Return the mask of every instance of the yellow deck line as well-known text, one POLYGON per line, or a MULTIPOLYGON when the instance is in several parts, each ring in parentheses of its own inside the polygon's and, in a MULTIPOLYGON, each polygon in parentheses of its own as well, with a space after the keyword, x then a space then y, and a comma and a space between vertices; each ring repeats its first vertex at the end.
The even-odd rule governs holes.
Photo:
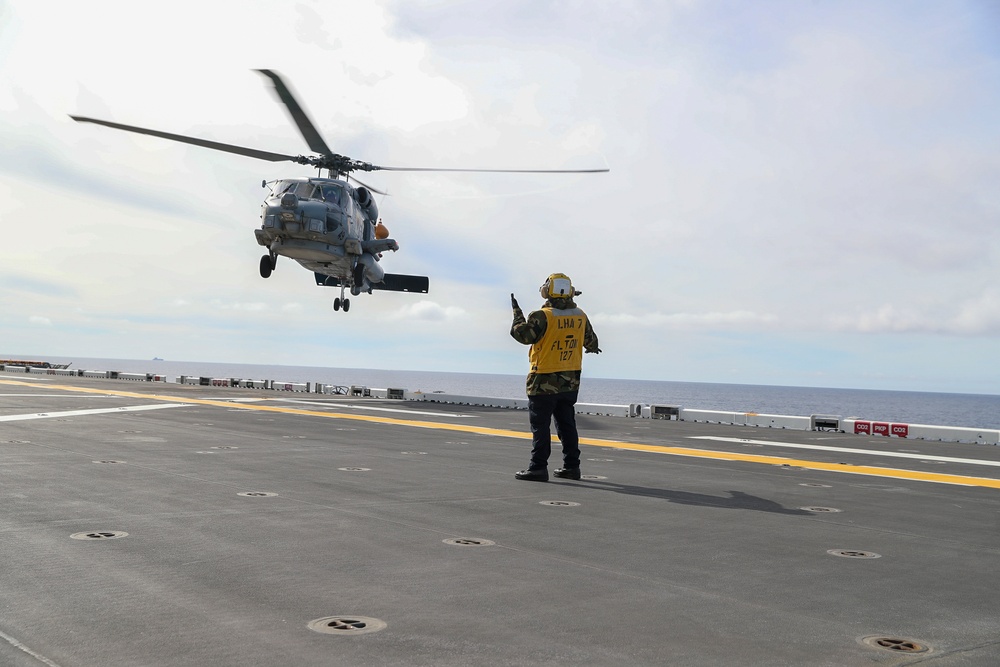
MULTIPOLYGON (((1000 479, 933 473, 903 469, 821 462, 807 460, 670 446, 652 445, 593 438, 580 438, 581 445, 597 446, 698 458, 756 463, 777 466, 793 466, 815 470, 958 485, 1000 489, 1000 479)), ((237 409, 359 421, 410 427, 433 429, 530 440, 531 434, 527 432, 462 424, 310 410, 280 406, 238 403, 220 400, 201 399, 172 395, 152 394, 46 384, 45 389, 94 394, 237 409)), ((0 384, 36 387, 39 385, 14 380, 0 379, 0 384)))

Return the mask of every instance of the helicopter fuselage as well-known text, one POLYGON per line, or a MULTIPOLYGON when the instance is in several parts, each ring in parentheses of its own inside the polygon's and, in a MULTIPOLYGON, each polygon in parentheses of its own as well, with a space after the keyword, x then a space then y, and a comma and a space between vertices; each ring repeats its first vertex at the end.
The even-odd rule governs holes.
MULTIPOLYGON (((398 250, 398 244, 391 238, 376 238, 377 207, 369 191, 361 187, 356 188, 342 179, 317 178, 286 179, 264 184, 271 186, 271 192, 262 205, 261 215, 262 226, 254 231, 258 244, 269 250, 272 269, 277 256, 289 257, 310 271, 335 278, 342 284, 351 287, 353 294, 368 291, 383 280, 384 272, 378 262, 381 253, 387 250, 398 250)), ((262 276, 265 268, 262 261, 262 276)))

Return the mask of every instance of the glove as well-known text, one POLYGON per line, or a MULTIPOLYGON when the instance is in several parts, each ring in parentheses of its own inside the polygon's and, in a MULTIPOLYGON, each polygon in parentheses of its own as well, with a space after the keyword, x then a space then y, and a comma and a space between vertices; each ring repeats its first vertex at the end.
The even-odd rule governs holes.
POLYGON ((592 351, 590 350, 585 350, 586 353, 600 354, 602 351, 600 348, 596 348, 596 349, 592 351))
POLYGON ((512 308, 516 310, 519 309, 519 305, 513 293, 511 293, 511 304, 512 308))

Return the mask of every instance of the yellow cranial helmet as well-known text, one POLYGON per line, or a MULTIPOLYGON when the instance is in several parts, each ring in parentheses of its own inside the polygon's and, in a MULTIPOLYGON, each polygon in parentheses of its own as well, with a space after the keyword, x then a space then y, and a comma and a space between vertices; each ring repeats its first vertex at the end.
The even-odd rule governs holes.
POLYGON ((546 299, 559 298, 572 298, 576 293, 569 277, 562 273, 552 273, 540 287, 540 293, 542 297, 546 299))

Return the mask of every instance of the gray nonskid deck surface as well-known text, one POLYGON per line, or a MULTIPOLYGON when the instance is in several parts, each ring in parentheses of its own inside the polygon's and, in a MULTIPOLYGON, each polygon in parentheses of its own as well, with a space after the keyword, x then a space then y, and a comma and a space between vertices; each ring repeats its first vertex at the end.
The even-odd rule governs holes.
POLYGON ((62 378, 13 384, 0 377, 0 419, 22 414, 26 419, 0 421, 0 665, 167 665, 1000 665, 1000 604, 995 588, 1000 565, 1000 489, 615 448, 617 442, 992 479, 1000 478, 1000 454, 997 447, 621 418, 579 417, 582 437, 612 441, 583 447, 583 472, 601 479, 520 483, 511 474, 527 465, 529 441, 504 432, 527 431, 525 412, 368 399, 283 397, 267 392, 62 378), (315 632, 307 624, 325 617, 386 623, 382 630, 315 632), (927 652, 901 652, 870 646, 867 637, 898 638, 926 646, 927 652), (443 430, 425 422, 500 430, 483 433, 443 430), (880 554, 879 558, 838 558, 830 549, 880 554), (99 393, 104 391, 175 396, 179 401, 99 393), (264 399, 238 404, 193 404, 191 400, 264 399), (369 420, 330 418, 304 412, 354 414, 369 420), (892 457, 901 452, 971 462, 892 457), (71 535, 103 532, 110 537, 73 539, 71 535), (811 444, 832 449, 795 449, 786 444, 811 444), (881 453, 846 453, 843 447, 881 453))

